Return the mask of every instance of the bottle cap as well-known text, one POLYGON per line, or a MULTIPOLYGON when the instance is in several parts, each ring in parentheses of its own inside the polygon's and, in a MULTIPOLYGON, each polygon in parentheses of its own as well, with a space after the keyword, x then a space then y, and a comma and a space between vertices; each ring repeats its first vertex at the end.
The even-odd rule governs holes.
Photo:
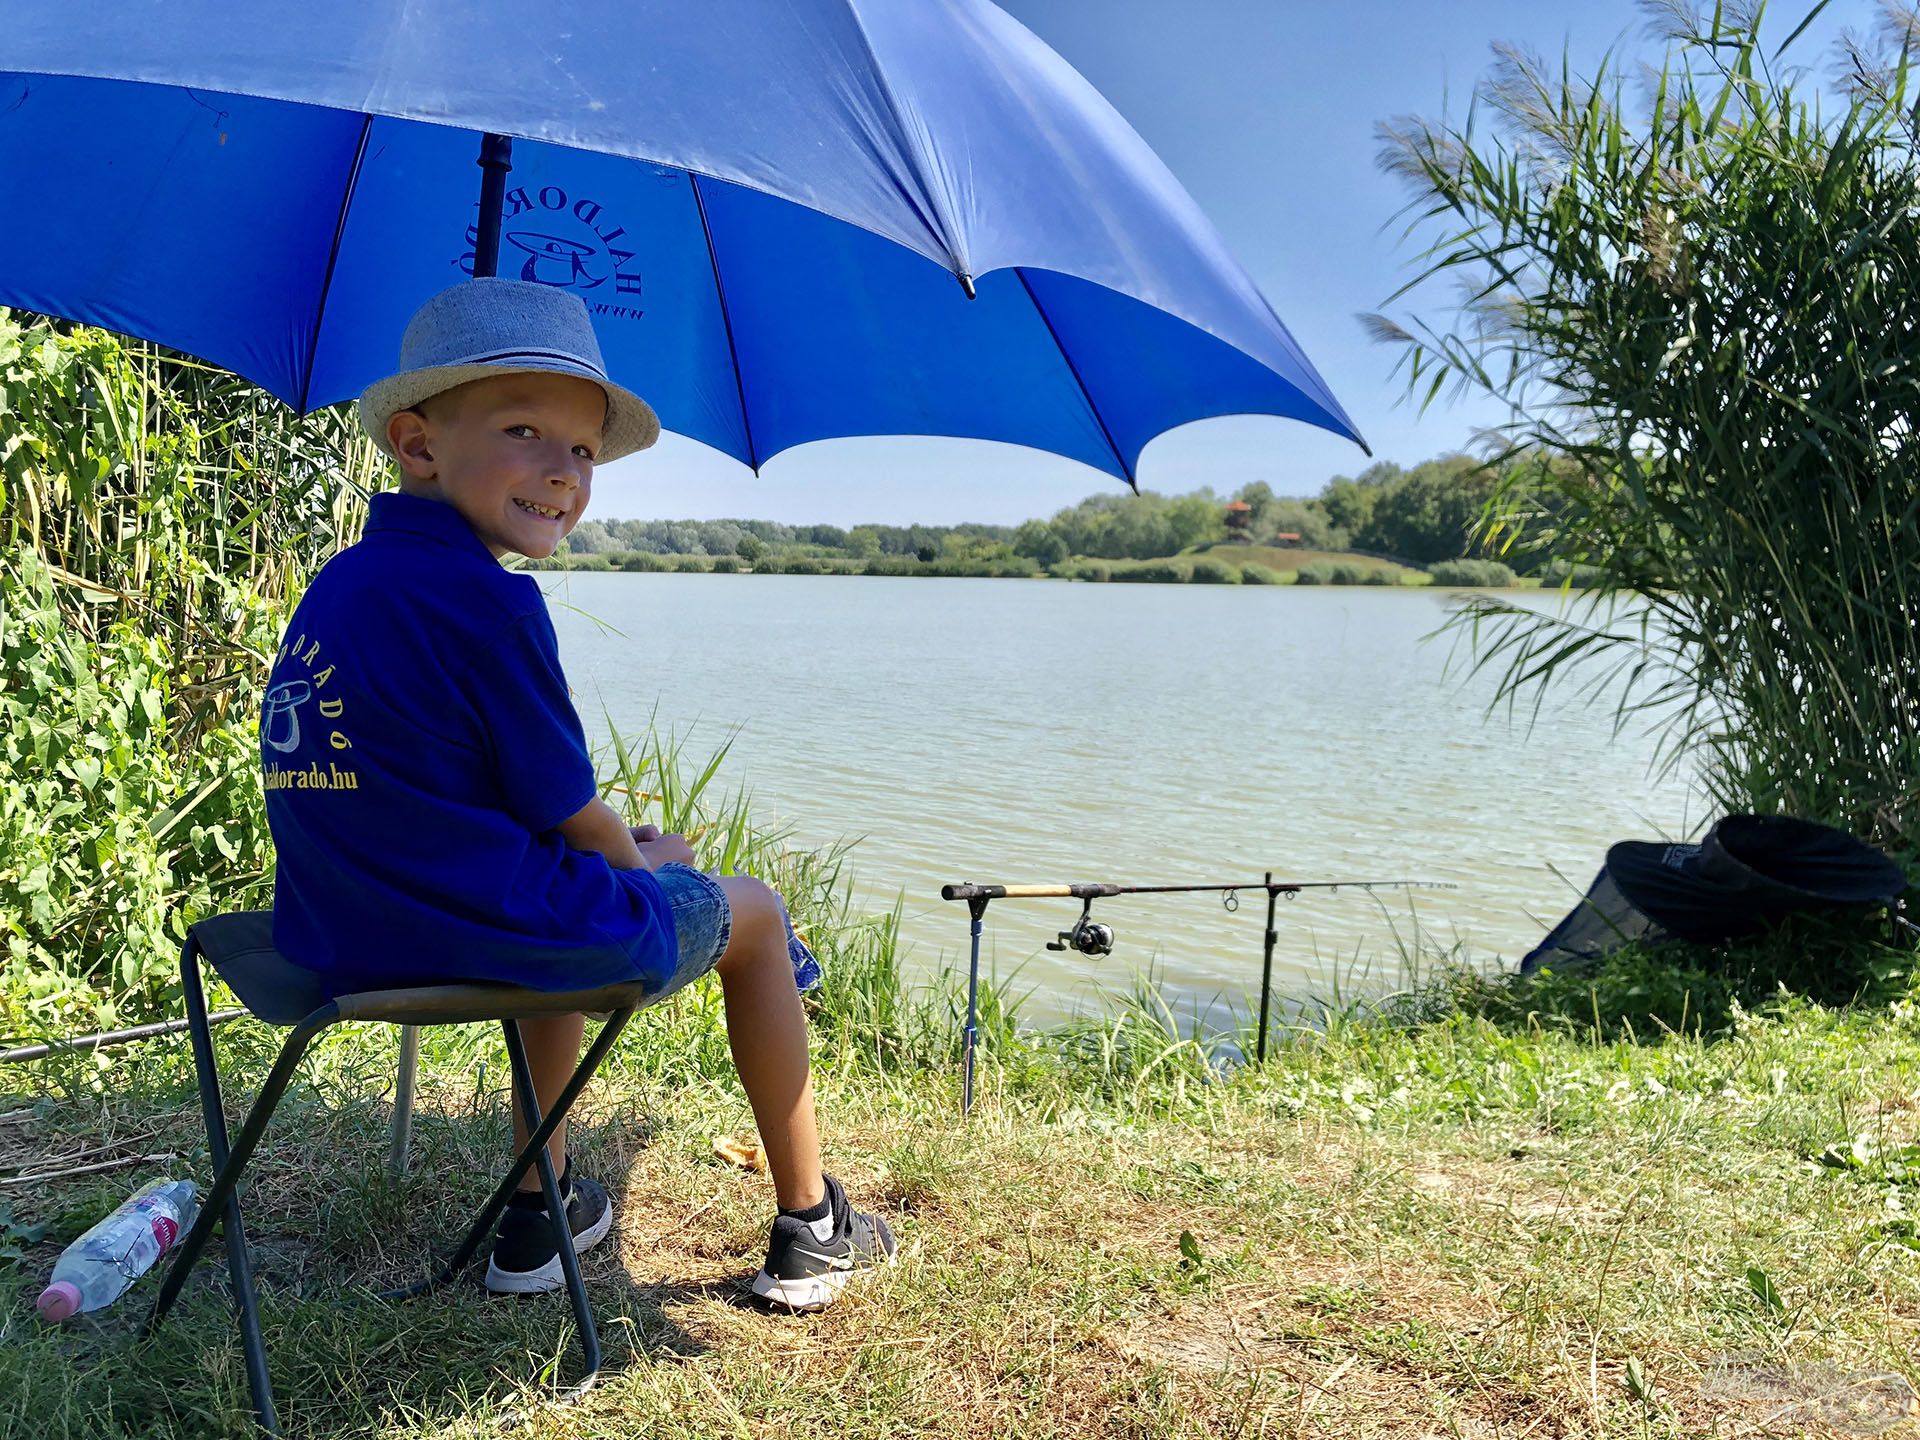
POLYGON ((77 1287, 69 1281, 56 1281, 47 1287, 38 1298, 37 1310, 43 1320, 52 1323, 64 1321, 79 1311, 82 1297, 77 1287))

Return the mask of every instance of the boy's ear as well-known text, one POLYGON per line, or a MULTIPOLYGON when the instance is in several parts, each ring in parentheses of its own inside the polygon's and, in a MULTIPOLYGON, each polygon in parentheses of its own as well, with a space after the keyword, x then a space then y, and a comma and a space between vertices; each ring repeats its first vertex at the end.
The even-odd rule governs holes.
POLYGON ((435 462, 430 450, 427 422, 422 414, 413 410, 401 410, 394 413, 387 422, 387 438, 405 473, 413 479, 428 480, 436 477, 435 462))

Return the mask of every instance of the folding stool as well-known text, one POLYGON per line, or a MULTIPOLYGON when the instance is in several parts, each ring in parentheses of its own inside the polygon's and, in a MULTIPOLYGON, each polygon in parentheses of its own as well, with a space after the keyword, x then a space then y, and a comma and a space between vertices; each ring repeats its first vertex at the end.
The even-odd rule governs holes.
MULTIPOLYGON (((248 911, 212 917, 191 927, 181 955, 182 984, 215 1178, 195 1223, 177 1249, 146 1325, 149 1334, 163 1321, 218 1223, 222 1220, 254 1407, 267 1433, 279 1434, 239 1202, 239 1181, 301 1058, 318 1033, 342 1021, 384 1021, 411 1027, 491 1021, 501 1022, 512 1069, 513 1088, 530 1136, 449 1259, 425 1279, 384 1296, 397 1300, 421 1295, 450 1281, 471 1261, 490 1234, 529 1164, 537 1165, 585 1358, 584 1387, 602 1365, 600 1347, 547 1143, 637 1007, 651 998, 647 985, 638 982, 580 992, 555 993, 501 985, 465 984, 390 989, 327 997, 317 975, 286 960, 272 946, 272 912, 248 911), (270 1024, 293 1028, 237 1136, 229 1146, 199 964, 202 954, 252 1015, 270 1024), (517 1019, 571 1013, 608 1014, 608 1018, 563 1090, 544 1114, 534 1089, 517 1019)), ((411 1111, 412 1034, 403 1042, 402 1091, 397 1103, 391 1167, 403 1169, 406 1117, 397 1112, 402 1102, 411 1111)))

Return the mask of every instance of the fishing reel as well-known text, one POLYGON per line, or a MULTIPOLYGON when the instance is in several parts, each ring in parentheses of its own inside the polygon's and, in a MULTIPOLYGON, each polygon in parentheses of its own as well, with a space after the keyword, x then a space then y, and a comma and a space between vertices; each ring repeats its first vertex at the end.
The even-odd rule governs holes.
POLYGON ((1114 944, 1114 933, 1111 927, 1103 923, 1092 921, 1090 916, 1092 900, 1084 900, 1082 913, 1070 930, 1059 931, 1057 940, 1047 943, 1045 948, 1050 951, 1062 952, 1070 949, 1088 957, 1098 957, 1110 954, 1114 944))

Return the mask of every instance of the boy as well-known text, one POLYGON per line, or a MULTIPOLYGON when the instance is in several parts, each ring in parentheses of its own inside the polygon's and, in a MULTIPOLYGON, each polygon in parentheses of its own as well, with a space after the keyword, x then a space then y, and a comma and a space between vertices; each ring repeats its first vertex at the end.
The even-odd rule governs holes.
MULTIPOLYGON (((268 816, 277 848, 274 943, 289 960, 326 976, 332 993, 468 979, 568 991, 644 979, 659 999, 715 968, 721 977, 732 1053, 755 1116, 780 1209, 754 1292, 800 1310, 826 1306, 854 1273, 892 1257, 896 1245, 884 1220, 852 1211, 839 1184, 821 1171, 801 1004, 784 905, 756 879, 701 874, 683 837, 627 827, 602 799, 558 659, 554 632, 536 582, 499 566, 504 554, 547 557, 583 515, 595 465, 654 444, 660 425, 646 402, 607 379, 586 308, 576 296, 531 282, 486 278, 459 284, 427 301, 405 329, 397 374, 370 387, 358 402, 362 425, 401 468, 401 490, 374 496, 363 539, 323 566, 296 610, 264 696, 261 737, 268 816)), ((535 1171, 528 1172, 500 1225, 485 1281, 494 1292, 534 1292, 564 1283, 535 1171)), ((537 1094, 554 1097, 578 1060, 583 1016, 521 1021, 537 1094)), ((578 1249, 607 1235, 612 1213, 604 1188, 571 1172, 562 1125, 549 1144, 578 1249)), ((527 1133, 514 1106, 516 1144, 527 1133)))

